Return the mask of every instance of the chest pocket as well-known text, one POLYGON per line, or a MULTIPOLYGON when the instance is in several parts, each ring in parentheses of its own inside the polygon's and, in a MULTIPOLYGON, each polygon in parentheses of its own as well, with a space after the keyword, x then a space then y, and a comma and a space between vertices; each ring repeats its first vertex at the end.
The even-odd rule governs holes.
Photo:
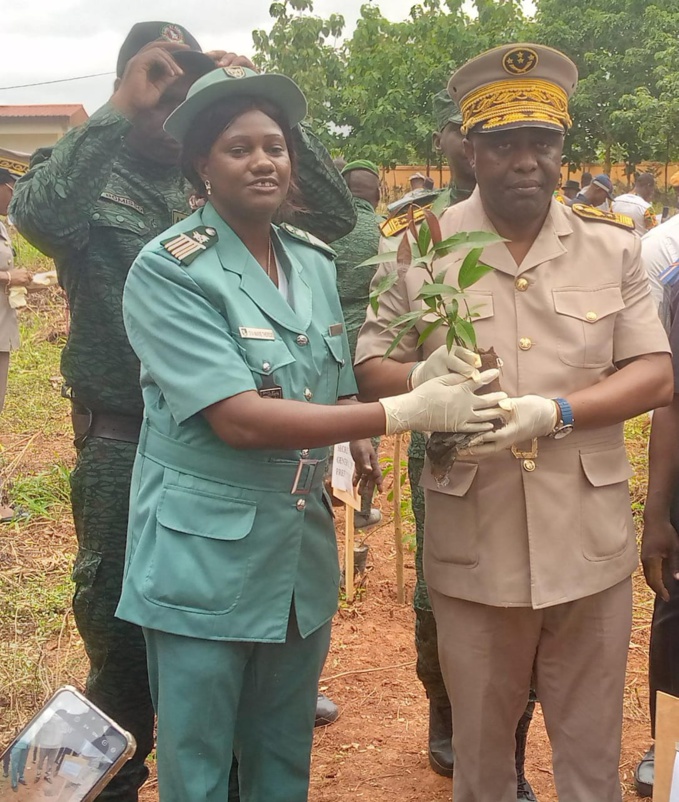
POLYGON ((588 289, 576 288, 560 288, 552 290, 556 321, 557 352, 561 361, 570 366, 582 368, 600 368, 611 364, 613 359, 613 338, 616 314, 625 307, 620 288, 616 285, 588 289))
POLYGON ((237 605, 248 577, 251 547, 247 538, 253 527, 257 508, 254 501, 228 497, 172 485, 168 485, 164 490, 156 514, 156 545, 149 565, 143 592, 150 601, 163 606, 217 615, 230 612, 237 605))
POLYGON ((106 199, 100 199, 90 219, 90 224, 94 227, 102 227, 121 230, 139 236, 144 243, 148 241, 150 230, 147 223, 142 214, 133 209, 106 199))
POLYGON ((242 338, 239 343, 243 356, 255 379, 258 389, 261 387, 266 377, 273 377, 276 383, 283 387, 284 398, 291 399, 288 371, 283 369, 296 361, 283 341, 279 339, 271 340, 263 340, 242 338))

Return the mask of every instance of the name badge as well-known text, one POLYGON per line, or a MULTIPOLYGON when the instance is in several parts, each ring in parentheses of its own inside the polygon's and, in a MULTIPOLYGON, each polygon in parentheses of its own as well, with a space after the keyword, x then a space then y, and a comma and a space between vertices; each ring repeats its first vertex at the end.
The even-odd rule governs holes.
POLYGON ((344 330, 344 327, 342 323, 337 323, 330 326, 328 330, 330 336, 340 335, 344 330))
POLYGON ((269 340, 275 340, 274 330, 262 328, 239 327, 239 333, 242 338, 246 339, 269 340))
POLYGON ((281 386, 276 384, 272 376, 265 376, 263 379, 262 384, 258 392, 261 398, 282 399, 283 397, 283 391, 281 386))

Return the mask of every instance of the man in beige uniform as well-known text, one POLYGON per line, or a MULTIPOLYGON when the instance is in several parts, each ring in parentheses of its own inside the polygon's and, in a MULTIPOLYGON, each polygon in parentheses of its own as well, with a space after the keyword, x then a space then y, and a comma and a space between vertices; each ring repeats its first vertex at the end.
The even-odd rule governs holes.
MULTIPOLYGON (((447 486, 438 486, 426 464, 421 483, 426 490, 425 574, 437 622, 442 669, 454 712, 455 802, 515 802, 514 731, 526 704, 533 670, 553 750, 556 788, 562 802, 621 802, 618 774, 625 667, 631 624, 631 574, 638 562, 626 480, 633 474, 625 455, 622 421, 672 399, 672 379, 667 340, 652 303, 631 221, 587 207, 567 208, 551 198, 559 177, 564 132, 570 124, 567 102, 577 83, 577 68, 562 53, 537 45, 508 45, 482 54, 452 76, 447 90, 462 108, 466 148, 479 185, 471 197, 446 211, 440 221, 444 238, 458 231, 494 230, 507 240, 485 249, 482 259, 494 268, 467 295, 480 314, 474 323, 480 348, 494 347, 503 361, 502 386, 508 394, 506 427, 487 435, 453 465, 447 486)), ((417 340, 427 320, 405 336, 388 360, 382 358, 395 334, 386 327, 397 315, 422 306, 417 297, 425 271, 404 269, 394 287, 381 296, 377 315, 370 310, 358 340, 356 372, 362 397, 402 391, 414 361, 426 358, 446 340, 440 329, 418 348, 417 340)), ((445 281, 455 284, 463 255, 456 252, 438 264, 449 269, 445 281)))

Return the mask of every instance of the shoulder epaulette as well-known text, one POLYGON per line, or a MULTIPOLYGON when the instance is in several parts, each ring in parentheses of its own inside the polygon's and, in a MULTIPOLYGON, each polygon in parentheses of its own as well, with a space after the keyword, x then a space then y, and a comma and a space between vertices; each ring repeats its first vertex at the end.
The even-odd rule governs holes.
MULTIPOLYGON (((409 219, 409 209, 397 215, 391 217, 379 225, 383 236, 388 237, 394 236, 402 232, 408 227, 409 219)), ((420 222, 424 219, 424 210, 431 208, 432 204, 421 207, 411 207, 413 210, 413 219, 416 224, 420 222)))
POLYGON ((570 207, 575 215, 583 219, 609 223, 628 230, 633 231, 635 227, 634 222, 629 216, 617 213, 607 212, 585 204, 577 203, 570 207))
POLYGON ((176 235, 160 243, 162 247, 182 264, 189 265, 202 253, 217 243, 219 238, 216 230, 211 227, 200 226, 190 230, 176 235))
POLYGON ((292 237, 307 244, 315 247, 330 256, 334 258, 337 254, 331 247, 321 240, 308 232, 287 223, 282 223, 279 227, 292 237))

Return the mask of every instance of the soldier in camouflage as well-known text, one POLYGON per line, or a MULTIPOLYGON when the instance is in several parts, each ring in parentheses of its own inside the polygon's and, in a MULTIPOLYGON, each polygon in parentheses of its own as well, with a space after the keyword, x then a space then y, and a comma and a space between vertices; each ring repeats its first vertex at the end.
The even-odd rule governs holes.
MULTIPOLYGON (((52 150, 35 154, 30 171, 16 186, 10 212, 23 236, 54 260, 71 309, 71 331, 60 363, 73 410, 77 462, 71 478, 72 506, 79 547, 74 569, 74 615, 91 663, 86 692, 91 699, 137 738, 137 753, 98 798, 120 802, 137 802, 139 788, 149 774, 143 762, 153 748, 154 712, 149 694, 144 641, 141 629, 114 617, 122 583, 130 481, 143 410, 139 378, 140 365, 127 339, 122 319, 122 293, 128 270, 143 245, 190 212, 189 189, 178 166, 179 145, 162 130, 163 121, 183 99, 194 78, 215 67, 251 66, 248 60, 223 51, 203 55, 196 40, 181 26, 161 21, 135 24, 119 53, 114 94, 85 124, 67 134, 52 150)), ((355 224, 355 213, 347 187, 320 142, 305 128, 295 130, 299 159, 298 172, 306 211, 290 221, 329 242, 347 233, 355 224)))
MULTIPOLYGON (((439 663, 436 625, 423 573, 424 530, 425 512, 424 490, 419 486, 425 455, 425 436, 413 431, 408 452, 408 471, 411 489, 411 502, 416 524, 416 584, 414 596, 417 673, 427 693, 430 703, 429 734, 429 759, 432 769, 443 776, 452 777, 454 757, 452 749, 452 712, 439 663)), ((436 129, 433 135, 433 145, 447 160, 451 173, 451 181, 448 187, 438 192, 448 193, 450 206, 468 198, 475 188, 476 181, 473 169, 465 155, 462 144, 464 138, 460 130, 462 119, 459 109, 449 96, 446 89, 434 96, 433 105, 436 129)), ((518 802, 536 802, 536 798, 524 774, 524 760, 527 735, 535 704, 535 699, 533 693, 517 729, 516 736, 517 798, 518 802)), ((400 207, 397 214, 402 216, 407 209, 400 207)), ((383 226, 388 229, 389 221, 383 226)))

